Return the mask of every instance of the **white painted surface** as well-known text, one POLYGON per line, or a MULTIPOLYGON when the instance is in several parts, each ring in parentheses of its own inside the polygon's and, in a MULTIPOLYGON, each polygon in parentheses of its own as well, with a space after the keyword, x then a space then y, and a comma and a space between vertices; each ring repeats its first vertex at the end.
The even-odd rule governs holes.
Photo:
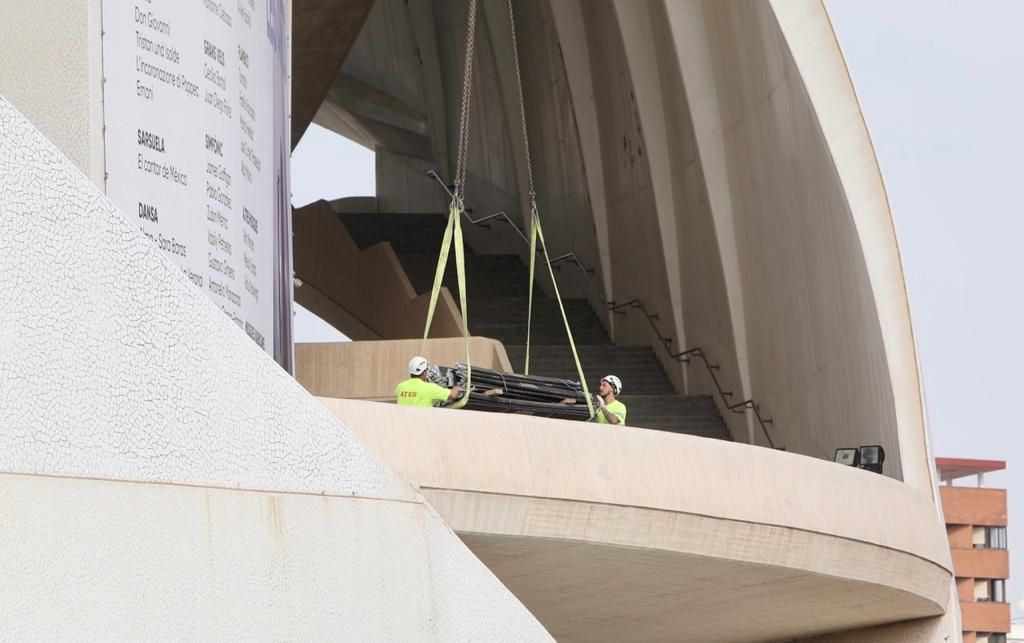
POLYGON ((670 154, 672 122, 681 116, 666 109, 670 103, 664 97, 665 84, 662 79, 661 59, 655 45, 650 4, 616 0, 613 5, 623 45, 623 49, 632 85, 631 92, 635 99, 640 149, 646 150, 646 155, 654 212, 664 265, 657 267, 668 275, 667 307, 670 312, 671 325, 667 330, 676 340, 678 346, 688 346, 682 308, 682 299, 686 294, 681 287, 679 207, 676 196, 685 187, 681 181, 673 180, 670 154))
MULTIPOLYGON (((578 133, 581 160, 586 176, 586 188, 591 207, 603 293, 614 292, 613 285, 614 277, 610 264, 608 211, 604 183, 605 171, 603 165, 605 160, 601 154, 597 112, 589 46, 586 36, 583 14, 583 6, 580 0, 551 1, 550 8, 564 60, 566 78, 571 92, 573 113, 578 133)), ((609 333, 614 331, 614 316, 608 316, 609 333)))
POLYGON ((0 474, 0 613, 0 639, 11 641, 48 640, 169 640, 523 641, 548 639, 544 631, 424 503, 345 496, 271 493, 181 486, 0 474))
POLYGON ((1008 643, 1024 643, 1024 624, 1018 623, 1014 623, 1011 627, 1011 632, 1007 636, 1008 643))
POLYGON ((933 459, 929 449, 919 368, 901 257, 885 187, 865 121, 841 51, 827 14, 820 0, 804 0, 800 2, 773 2, 772 7, 807 93, 808 99, 835 167, 836 179, 845 197, 861 248, 878 320, 889 383, 892 389, 895 425, 900 450, 903 480, 934 493, 933 459))
POLYGON ((417 492, 384 466, 216 308, 100 192, 6 102, 0 101, 0 314, 0 579, 0 639, 179 638, 182 631, 196 638, 388 638, 438 640, 547 639, 541 627, 452 534, 417 492))
MULTIPOLYGON (((853 96, 835 97, 823 107, 821 85, 849 83, 840 56, 818 62, 818 74, 807 76, 795 59, 838 52, 834 39, 828 40, 819 31, 784 33, 769 3, 702 2, 698 15, 703 17, 706 51, 687 31, 672 33, 690 101, 698 101, 694 124, 702 171, 708 195, 727 187, 729 213, 690 209, 690 230, 701 231, 705 216, 714 222, 713 234, 702 237, 721 248, 722 288, 709 290, 687 302, 687 331, 701 329, 701 342, 726 347, 722 372, 731 389, 738 378, 730 370, 728 346, 736 345, 736 359, 749 374, 749 396, 761 404, 763 412, 775 419, 771 428, 775 443, 800 453, 830 460, 836 447, 881 444, 887 450, 886 474, 904 480, 902 447, 906 446, 915 472, 926 436, 901 434, 909 421, 898 409, 921 407, 920 390, 894 384, 888 351, 913 351, 908 320, 891 319, 875 298, 872 275, 884 273, 898 279, 898 266, 868 254, 855 220, 865 208, 883 205, 885 201, 868 203, 847 192, 836 163, 853 162, 878 170, 869 149, 838 160, 818 120, 826 108, 859 115, 853 96), (744 342, 735 342, 730 328, 741 305, 744 342), (729 293, 729 308, 716 304, 715 293, 729 293), (710 60, 713 77, 700 73, 705 55, 710 60), (719 145, 725 158, 715 160, 719 145)), ((680 28, 681 9, 666 5, 671 29, 680 28)), ((820 4, 802 3, 803 10, 828 21, 820 4)), ((929 483, 914 474, 909 482, 930 493, 929 483)), ((879 221, 888 221, 886 213, 873 212, 879 221)), ((713 207, 725 207, 725 200, 717 197, 713 207)), ((763 445, 759 429, 753 436, 763 445)))
MULTIPOLYGON (((677 60, 679 80, 692 121, 693 147, 697 156, 693 164, 699 168, 707 195, 706 207, 713 222, 714 244, 708 238, 697 241, 700 245, 716 247, 720 257, 722 281, 710 286, 724 292, 728 303, 728 319, 703 326, 714 328, 731 328, 731 345, 728 337, 722 337, 714 349, 715 359, 720 361, 729 359, 729 353, 734 350, 738 381, 730 385, 739 387, 734 393, 746 399, 751 388, 744 303, 734 215, 720 109, 709 43, 710 35, 704 24, 704 13, 700 0, 664 3, 665 20, 677 60)), ((733 438, 755 443, 755 428, 753 418, 748 418, 745 436, 735 434, 733 438)), ((700 281, 708 281, 707 273, 703 272, 700 281)), ((693 254, 690 248, 684 248, 685 254, 693 254)), ((702 343, 710 340, 705 334, 702 343)))
POLYGON ((889 625, 859 629, 837 634, 833 634, 797 640, 801 643, 862 643, 866 641, 873 643, 962 643, 963 635, 960 627, 958 603, 955 584, 955 580, 950 580, 951 589, 945 613, 939 617, 920 619, 889 625))
POLYGON ((42 0, 27 2, 20 0, 0 0, 0 97, 11 103, 87 176, 97 185, 104 186, 101 19, 101 0, 42 0))

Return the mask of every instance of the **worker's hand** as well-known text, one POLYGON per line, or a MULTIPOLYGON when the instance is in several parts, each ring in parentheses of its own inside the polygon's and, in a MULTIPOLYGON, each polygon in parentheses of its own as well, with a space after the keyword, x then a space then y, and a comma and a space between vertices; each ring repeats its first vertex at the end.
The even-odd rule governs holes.
POLYGON ((605 402, 603 398, 599 395, 595 396, 597 409, 600 410, 605 407, 605 402))
POLYGON ((454 400, 460 398, 462 393, 462 389, 460 387, 456 386, 451 389, 449 400, 454 400))

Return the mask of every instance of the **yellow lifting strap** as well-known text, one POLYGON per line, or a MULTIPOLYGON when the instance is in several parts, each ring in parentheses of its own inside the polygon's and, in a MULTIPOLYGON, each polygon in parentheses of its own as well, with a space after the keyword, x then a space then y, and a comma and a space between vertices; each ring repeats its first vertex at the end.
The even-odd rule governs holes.
POLYGON ((512 0, 508 0, 508 8, 513 59, 522 133, 529 190, 531 228, 527 333, 525 355, 524 374, 529 375, 529 363, 532 320, 532 311, 537 239, 540 239, 555 296, 559 306, 577 371, 586 399, 590 417, 594 419, 595 411, 587 383, 552 267, 541 227, 536 203, 522 83, 520 70, 515 18, 512 0))
MULTIPOLYGON (((452 243, 455 248, 457 277, 465 346, 467 372, 464 395, 451 408, 462 408, 468 403, 472 376, 468 324, 463 234, 461 225, 469 128, 468 109, 470 101, 470 83, 472 74, 477 0, 470 0, 467 24, 467 31, 455 189, 449 209, 449 216, 442 240, 425 325, 420 354, 424 353, 452 243)), ((531 324, 537 241, 539 237, 556 299, 559 306, 578 374, 585 396, 590 417, 595 417, 595 410, 551 264, 541 226, 533 189, 532 169, 530 165, 529 150, 515 32, 514 14, 509 0, 509 8, 517 86, 530 187, 531 225, 528 317, 525 374, 529 372, 530 329, 531 324)))
POLYGON ((465 275, 464 244, 461 223, 461 209, 454 198, 449 209, 449 216, 442 240, 426 320, 420 354, 425 354, 426 343, 435 310, 448 260, 451 245, 454 244, 459 297, 461 309, 463 333, 466 353, 466 367, 467 371, 464 395, 449 408, 463 408, 468 401, 472 375, 467 310, 467 293, 465 275))
POLYGON ((450 247, 454 243, 459 296, 466 356, 466 373, 465 394, 449 408, 461 408, 468 404, 472 373, 468 325, 464 251, 461 217, 464 206, 464 195, 465 177, 468 154, 469 122, 469 108, 471 100, 471 84, 474 58, 477 0, 470 0, 468 9, 460 118, 454 192, 449 208, 449 216, 442 240, 421 346, 421 354, 425 354, 426 342, 447 264, 450 247))
POLYGON ((530 334, 532 323, 532 310, 537 240, 539 238, 550 277, 554 293, 559 306, 577 371, 586 398, 589 414, 592 419, 595 415, 595 410, 570 327, 551 264, 535 202, 531 206, 531 225, 529 281, 528 314, 526 353, 524 369, 524 374, 529 374, 530 334))

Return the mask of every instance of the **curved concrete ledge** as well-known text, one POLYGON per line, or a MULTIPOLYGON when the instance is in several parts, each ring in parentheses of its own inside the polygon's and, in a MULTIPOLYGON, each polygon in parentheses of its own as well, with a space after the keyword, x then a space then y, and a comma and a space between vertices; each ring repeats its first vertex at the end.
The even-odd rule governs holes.
POLYGON ((559 640, 642 640, 671 639, 731 641, 776 640, 938 615, 945 609, 951 579, 949 554, 936 513, 928 495, 892 479, 807 457, 762 448, 634 428, 614 430, 586 424, 509 415, 415 409, 348 400, 321 399, 379 457, 416 485, 456 532, 559 640))

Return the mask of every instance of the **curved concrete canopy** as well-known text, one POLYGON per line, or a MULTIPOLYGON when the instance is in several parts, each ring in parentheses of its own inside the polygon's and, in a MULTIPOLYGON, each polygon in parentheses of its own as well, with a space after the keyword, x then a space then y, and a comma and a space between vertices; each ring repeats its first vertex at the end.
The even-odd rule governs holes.
POLYGON ((472 549, 559 640, 655 640, 732 641, 777 640, 938 615, 945 609, 951 577, 948 547, 929 496, 892 479, 802 456, 737 444, 632 428, 612 430, 588 424, 505 415, 406 408, 369 402, 320 398, 379 457, 414 484, 472 549))
POLYGON ((329 90, 338 69, 350 50, 372 7, 374 0, 295 0, 289 3, 292 11, 291 22, 294 26, 292 36, 292 74, 291 83, 292 101, 291 127, 292 149, 296 146, 317 112, 329 90))
MULTIPOLYGON (((881 176, 840 49, 821 1, 749 2, 738 0, 514 0, 533 167, 541 213, 553 253, 575 251, 605 289, 603 300, 567 276, 562 291, 590 298, 620 344, 659 344, 641 315, 608 318, 603 301, 642 300, 672 341, 671 351, 700 346, 721 368, 719 375, 736 400, 755 399, 772 418, 775 441, 798 453, 830 460, 835 448, 879 443, 887 450, 886 474, 931 493, 932 481, 913 336, 897 245, 881 176)), ((438 186, 422 174, 429 167, 449 177, 458 125, 466 3, 378 0, 319 114, 319 121, 378 150, 378 205, 384 211, 442 210, 445 205, 438 186)), ((477 62, 470 122, 468 202, 478 212, 522 212, 526 191, 506 2, 482 0, 476 42, 477 62)), ((712 393, 707 373, 672 361, 657 347, 668 375, 680 391, 712 393)), ((724 412, 735 440, 763 445, 764 439, 743 416, 724 412)))

